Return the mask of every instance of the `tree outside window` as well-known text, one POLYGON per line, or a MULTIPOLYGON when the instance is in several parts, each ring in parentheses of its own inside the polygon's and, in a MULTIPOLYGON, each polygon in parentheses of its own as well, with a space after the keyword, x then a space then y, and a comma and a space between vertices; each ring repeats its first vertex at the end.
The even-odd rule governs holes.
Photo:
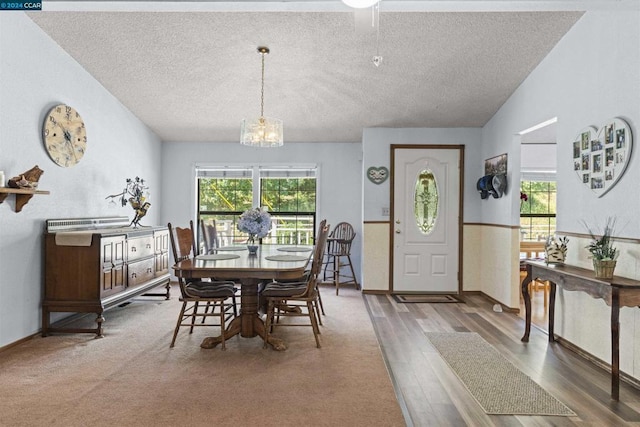
POLYGON ((549 235, 555 235, 556 225, 556 182, 552 181, 521 181, 520 191, 526 195, 526 199, 521 196, 520 217, 520 224, 522 236, 522 240, 529 241, 545 241, 549 235))

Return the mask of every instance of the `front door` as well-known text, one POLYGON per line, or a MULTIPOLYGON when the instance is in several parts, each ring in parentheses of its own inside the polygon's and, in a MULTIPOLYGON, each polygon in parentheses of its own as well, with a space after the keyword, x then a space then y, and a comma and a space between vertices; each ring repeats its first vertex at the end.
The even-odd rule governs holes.
POLYGON ((414 293, 439 293, 456 294, 460 292, 460 270, 461 188, 462 177, 461 160, 462 146, 399 146, 391 145, 392 171, 393 184, 391 197, 393 210, 391 239, 393 251, 391 291, 395 293, 407 292, 414 293))

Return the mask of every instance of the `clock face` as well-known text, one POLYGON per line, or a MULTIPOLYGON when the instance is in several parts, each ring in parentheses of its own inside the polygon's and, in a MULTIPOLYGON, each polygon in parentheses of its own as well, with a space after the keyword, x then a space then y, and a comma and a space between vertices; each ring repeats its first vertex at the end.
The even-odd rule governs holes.
POLYGON ((85 126, 81 117, 75 109, 64 104, 60 104, 52 108, 47 115, 43 127, 43 138, 46 150, 53 161, 63 167, 69 167, 78 163, 85 153, 87 140, 85 126))

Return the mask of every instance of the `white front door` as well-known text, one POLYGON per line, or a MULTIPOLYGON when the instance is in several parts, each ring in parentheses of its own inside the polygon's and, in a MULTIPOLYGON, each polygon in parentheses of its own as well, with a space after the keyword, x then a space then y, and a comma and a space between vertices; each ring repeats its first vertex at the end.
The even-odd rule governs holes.
POLYGON ((426 293, 459 293, 460 249, 460 170, 461 148, 413 148, 392 146, 393 172, 393 215, 392 219, 393 275, 392 291, 396 293, 403 292, 426 293))

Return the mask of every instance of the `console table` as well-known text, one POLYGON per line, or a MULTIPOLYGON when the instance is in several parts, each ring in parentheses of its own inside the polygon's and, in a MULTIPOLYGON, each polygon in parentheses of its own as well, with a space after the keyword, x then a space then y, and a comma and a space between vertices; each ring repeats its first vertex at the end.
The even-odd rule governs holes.
POLYGON ((611 308, 611 396, 612 400, 619 400, 619 317, 620 307, 633 307, 640 306, 640 281, 615 276, 609 281, 602 279, 596 279, 593 271, 577 267, 559 264, 552 264, 548 265, 544 262, 526 260, 527 275, 522 282, 522 293, 525 305, 526 314, 525 333, 520 341, 529 342, 531 322, 531 302, 528 285, 533 278, 550 281, 549 310, 549 342, 555 341, 554 328, 554 320, 556 285, 568 291, 582 291, 594 298, 601 299, 611 308))

